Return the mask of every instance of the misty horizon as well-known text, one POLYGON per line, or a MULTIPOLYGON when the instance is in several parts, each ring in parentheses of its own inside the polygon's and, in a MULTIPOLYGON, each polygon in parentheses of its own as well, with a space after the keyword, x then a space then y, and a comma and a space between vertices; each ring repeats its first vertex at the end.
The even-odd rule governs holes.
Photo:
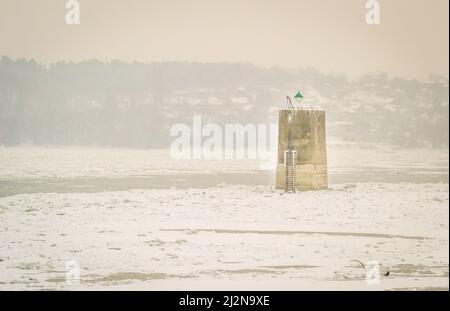
POLYGON ((35 2, 24 0, 1 0, 0 23, 0 53, 16 58, 37 58, 41 63, 49 64, 59 60, 76 62, 92 59, 107 61, 115 59, 148 63, 170 61, 253 63, 267 68, 274 66, 285 68, 296 68, 313 67, 324 73, 342 73, 353 78, 367 72, 381 71, 397 77, 423 79, 433 74, 448 77, 448 1, 406 0, 388 1, 382 4, 381 21, 379 25, 366 24, 366 1, 356 0, 326 0, 236 1, 193 0, 188 2, 176 0, 127 1, 115 0, 100 0, 81 2, 80 25, 66 25, 64 18, 66 11, 64 1, 46 0, 35 2))
POLYGON ((326 75, 314 69, 287 70, 280 68, 264 68, 250 64, 228 63, 129 63, 118 61, 109 62, 91 61, 78 63, 64 62, 43 66, 34 61, 17 60, 1 57, 0 65, 0 144, 15 145, 27 143, 42 144, 96 145, 105 146, 167 148, 173 139, 170 135, 170 128, 177 123, 192 124, 192 115, 201 115, 205 121, 219 124, 234 123, 272 124, 277 123, 276 109, 284 107, 286 97, 301 89, 307 100, 327 111, 328 136, 334 140, 387 143, 402 147, 448 147, 448 79, 436 77, 428 81, 410 80, 390 77, 385 73, 367 74, 351 80, 342 75, 326 75))
POLYGON ((303 71, 314 71, 331 76, 344 78, 351 82, 368 75, 385 75, 390 79, 400 79, 412 81, 429 82, 434 82, 438 80, 442 82, 446 80, 449 81, 449 76, 444 74, 439 74, 431 72, 425 77, 406 77, 398 75, 394 75, 380 69, 371 71, 364 72, 354 76, 346 74, 345 72, 331 72, 323 71, 312 66, 294 67, 276 65, 268 66, 260 65, 250 62, 226 61, 201 61, 179 60, 150 61, 130 60, 118 59, 104 60, 93 58, 75 61, 69 60, 58 60, 47 63, 35 58, 17 57, 11 57, 7 55, 0 54, 0 60, 3 58, 7 60, 18 62, 30 62, 48 69, 53 66, 64 64, 74 64, 99 63, 107 65, 114 63, 119 63, 129 65, 149 65, 166 64, 209 65, 243 65, 252 66, 256 68, 268 70, 279 70, 293 73, 303 71))

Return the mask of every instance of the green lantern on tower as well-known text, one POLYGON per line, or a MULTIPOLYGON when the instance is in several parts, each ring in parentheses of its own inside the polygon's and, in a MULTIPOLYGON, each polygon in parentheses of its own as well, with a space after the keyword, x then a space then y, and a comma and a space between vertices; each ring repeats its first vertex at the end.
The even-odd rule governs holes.
POLYGON ((298 91, 294 97, 294 101, 298 104, 302 104, 301 103, 304 98, 304 97, 300 91, 298 91))

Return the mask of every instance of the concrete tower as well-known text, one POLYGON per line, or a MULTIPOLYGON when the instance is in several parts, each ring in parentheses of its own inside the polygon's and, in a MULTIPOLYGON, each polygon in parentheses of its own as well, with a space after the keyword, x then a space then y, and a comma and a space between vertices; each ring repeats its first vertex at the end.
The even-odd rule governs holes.
MULTIPOLYGON (((327 165, 325 111, 314 109, 308 109, 304 107, 294 107, 288 96, 288 108, 279 111, 279 129, 278 156, 276 178, 276 188, 289 192, 327 189, 328 185, 327 165)), ((297 92, 296 99, 304 98, 301 94, 297 92)))

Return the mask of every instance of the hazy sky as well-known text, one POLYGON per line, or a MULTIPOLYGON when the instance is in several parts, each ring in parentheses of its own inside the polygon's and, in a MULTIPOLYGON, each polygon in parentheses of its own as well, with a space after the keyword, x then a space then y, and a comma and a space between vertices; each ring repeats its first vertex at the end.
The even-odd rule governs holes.
POLYGON ((381 0, 381 26, 367 25, 365 21, 365 0, 95 0, 81 0, 81 25, 65 25, 65 0, 0 0, 0 54, 16 58, 32 58, 45 63, 63 60, 77 61, 91 59, 153 62, 157 61, 248 62, 264 66, 277 66, 297 68, 313 67, 324 72, 342 73, 351 76, 374 71, 383 71, 392 75, 410 78, 426 78, 430 73, 448 76, 449 58, 448 0, 381 0))

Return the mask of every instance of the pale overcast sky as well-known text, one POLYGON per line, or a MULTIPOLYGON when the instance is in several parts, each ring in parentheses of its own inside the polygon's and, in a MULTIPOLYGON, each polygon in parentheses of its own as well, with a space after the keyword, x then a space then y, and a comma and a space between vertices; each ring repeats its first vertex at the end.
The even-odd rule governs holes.
POLYGON ((382 71, 394 76, 410 78, 426 78, 429 74, 448 75, 449 35, 448 20, 449 0, 381 0, 381 25, 371 26, 365 23, 365 0, 95 0, 81 0, 81 25, 71 26, 65 24, 65 0, 0 0, 0 54, 15 58, 32 58, 45 63, 63 60, 77 61, 90 59, 153 62, 159 61, 248 62, 264 66, 279 66, 293 68, 312 67, 324 72, 341 73, 352 76, 368 72, 382 71))

